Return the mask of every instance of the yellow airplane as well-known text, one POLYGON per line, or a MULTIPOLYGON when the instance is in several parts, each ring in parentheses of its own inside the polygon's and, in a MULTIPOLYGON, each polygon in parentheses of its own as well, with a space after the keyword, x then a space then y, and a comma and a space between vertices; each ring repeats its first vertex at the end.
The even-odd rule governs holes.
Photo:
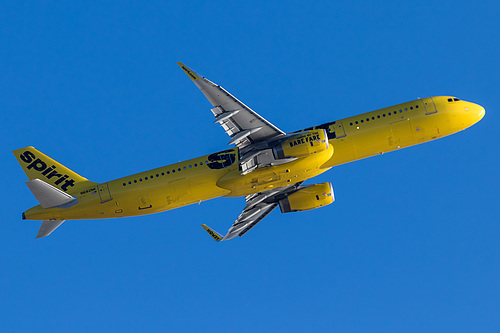
POLYGON ((47 236, 66 220, 112 218, 142 215, 160 212, 219 197, 245 196, 246 205, 242 212, 224 236, 203 224, 203 228, 217 241, 228 240, 244 234, 253 227, 279 205, 282 213, 310 210, 330 204, 335 200, 331 182, 303 186, 303 182, 338 165, 426 142, 458 132, 471 126, 483 118, 485 111, 482 106, 450 96, 442 96, 423 98, 290 133, 285 133, 252 110, 220 86, 199 75, 181 63, 177 63, 185 72, 211 103, 215 120, 231 138, 228 144, 236 147, 110 181, 102 183, 91 182, 32 147, 28 147, 12 151, 29 179, 26 183, 40 204, 21 214, 24 220, 44 220, 36 238, 47 236))

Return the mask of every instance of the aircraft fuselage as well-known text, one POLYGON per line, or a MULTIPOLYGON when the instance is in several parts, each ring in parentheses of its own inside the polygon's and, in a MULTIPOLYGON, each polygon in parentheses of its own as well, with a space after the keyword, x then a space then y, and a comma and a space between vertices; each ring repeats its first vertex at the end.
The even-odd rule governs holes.
POLYGON ((369 112, 302 130, 325 129, 328 135, 329 148, 321 152, 299 158, 284 164, 259 168, 243 176, 239 166, 239 149, 234 148, 139 173, 85 188, 80 188, 72 195, 78 198, 78 204, 70 208, 52 208, 44 209, 37 205, 24 213, 25 219, 42 220, 99 219, 142 215, 160 212, 223 196, 243 196, 285 186, 312 178, 335 166, 430 141, 464 130, 479 121, 484 115, 484 109, 476 104, 459 100, 446 96, 440 96, 416 100, 369 112))

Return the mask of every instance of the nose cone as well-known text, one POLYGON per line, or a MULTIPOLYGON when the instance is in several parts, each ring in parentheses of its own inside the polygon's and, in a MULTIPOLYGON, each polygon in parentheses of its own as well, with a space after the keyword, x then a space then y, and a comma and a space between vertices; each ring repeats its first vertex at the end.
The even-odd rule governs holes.
POLYGON ((480 121, 484 116, 485 114, 485 108, 477 104, 471 103, 467 103, 467 104, 464 108, 464 113, 466 114, 471 126, 476 123, 480 121))

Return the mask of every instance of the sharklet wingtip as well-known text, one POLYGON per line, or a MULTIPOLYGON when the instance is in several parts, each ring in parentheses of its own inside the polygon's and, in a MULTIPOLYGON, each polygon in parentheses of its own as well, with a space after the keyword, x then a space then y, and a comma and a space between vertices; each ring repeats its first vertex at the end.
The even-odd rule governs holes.
POLYGON ((201 77, 194 71, 185 65, 181 62, 177 62, 177 63, 186 74, 190 77, 192 81, 195 81, 201 79, 201 77))
POLYGON ((224 237, 214 230, 209 227, 205 224, 201 224, 201 225, 207 232, 215 241, 220 242, 224 237))

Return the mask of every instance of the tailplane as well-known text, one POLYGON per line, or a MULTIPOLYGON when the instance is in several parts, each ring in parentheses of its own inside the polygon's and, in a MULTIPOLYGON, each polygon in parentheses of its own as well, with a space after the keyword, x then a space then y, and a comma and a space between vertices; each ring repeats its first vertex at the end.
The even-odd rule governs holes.
POLYGON ((36 237, 37 238, 41 238, 49 235, 64 222, 66 221, 64 220, 43 220, 42 224, 36 237))
POLYGON ((39 179, 33 179, 26 182, 27 185, 40 204, 42 208, 46 209, 47 208, 57 207, 58 208, 69 208, 78 202, 78 199, 39 179))

